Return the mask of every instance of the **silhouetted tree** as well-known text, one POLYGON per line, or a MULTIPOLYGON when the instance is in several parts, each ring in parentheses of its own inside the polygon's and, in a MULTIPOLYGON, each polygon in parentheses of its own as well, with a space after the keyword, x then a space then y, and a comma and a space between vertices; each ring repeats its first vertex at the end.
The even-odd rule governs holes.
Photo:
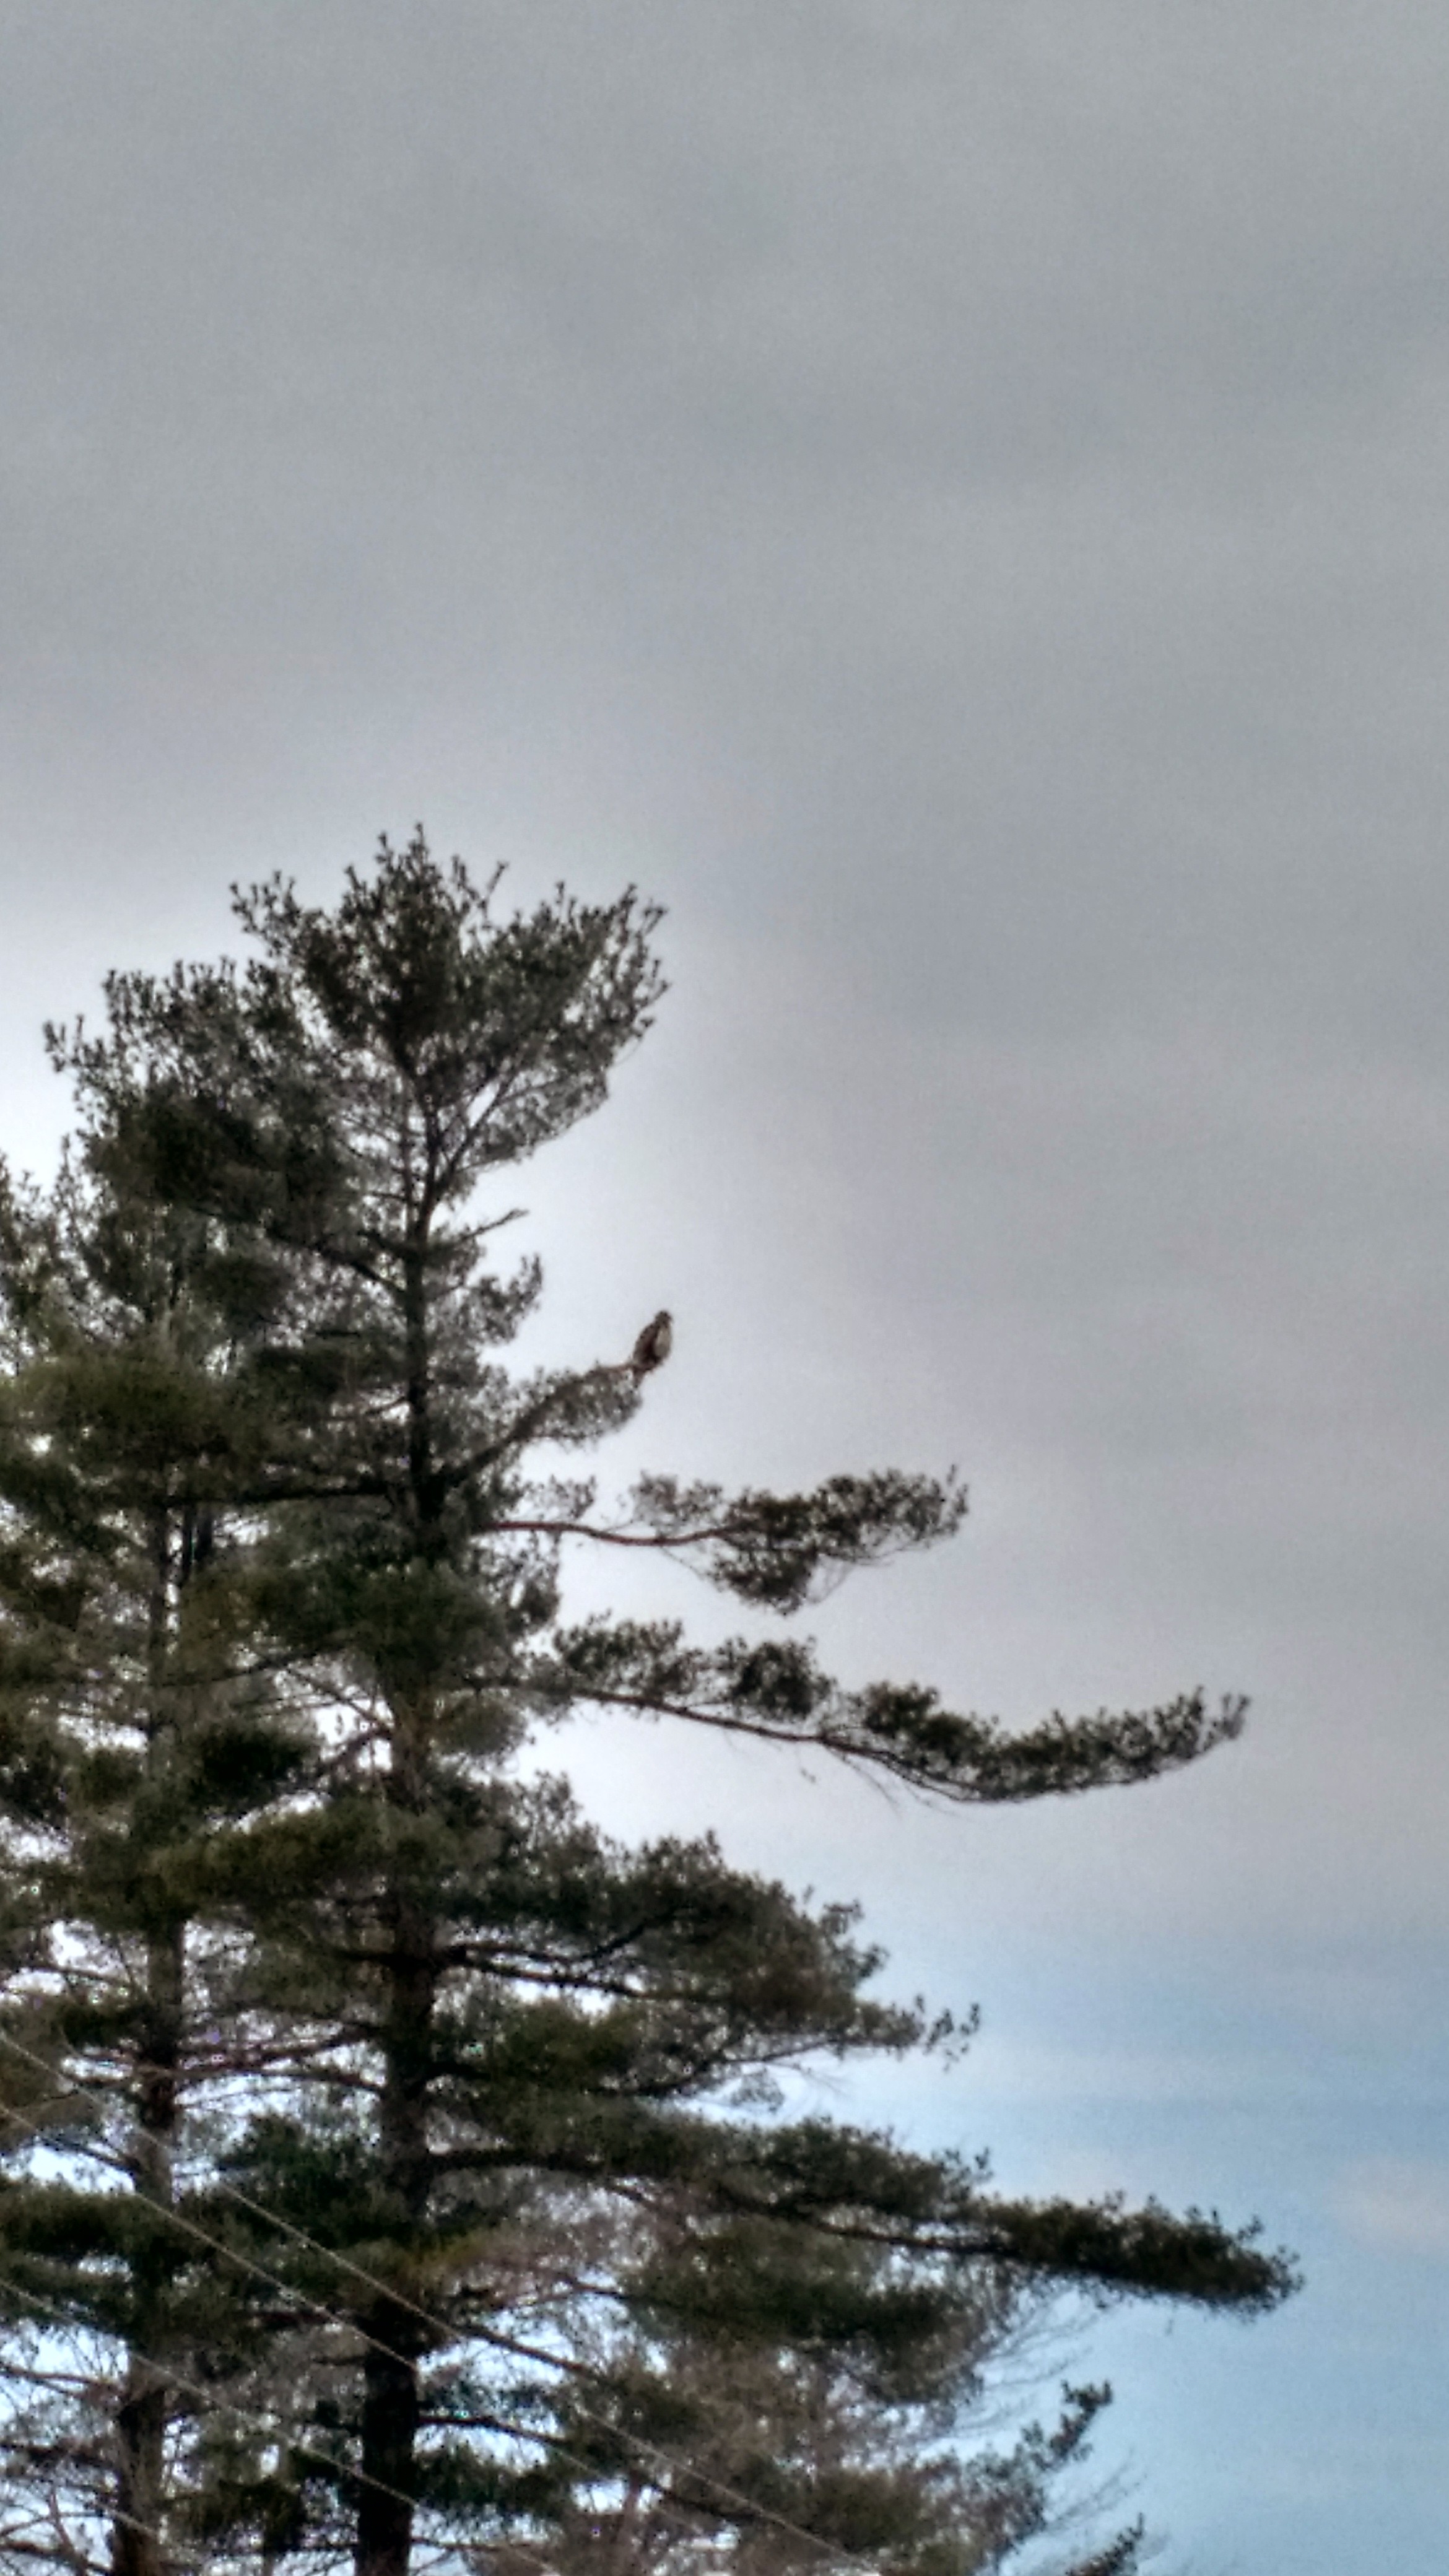
MULTIPOLYGON (((626 1357, 515 1378, 499 1357, 540 1294, 536 1264, 500 1276, 481 1190, 597 1106, 659 995, 647 909, 556 900, 514 920, 419 840, 350 878, 330 914, 275 881, 237 900, 253 961, 110 981, 106 1030, 54 1036, 82 1103, 81 1171, 49 1206, 11 1194, 5 1255, 13 1338, 2 1457, 6 1828, 18 1865, 1 2031, 35 2068, 5 2198, 0 2297, 18 2338, 27 2290, 128 2362, 113 2411, 116 2567, 354 2552, 360 2576, 406 2576, 416 2524, 497 2565, 835 2562, 971 2576, 1040 2528, 1050 2481, 1082 2445, 1098 2391, 1001 2461, 963 2459, 955 2438, 986 2359, 1027 2310, 1063 2286, 1259 2310, 1291 2284, 1285 2261, 1199 2213, 1002 2199, 978 2162, 908 2154, 886 2135, 782 2115, 779 2069, 944 2044, 948 2026, 876 2000, 851 1919, 730 1868, 711 1841, 618 1849, 519 1758, 576 1709, 661 1717, 835 1752, 944 1799, 1006 1801, 1157 1776, 1238 1731, 1240 1703, 1061 1719, 1014 1736, 912 1684, 843 1689, 778 1626, 840 1571, 949 1537, 965 1509, 956 1482, 885 1471, 786 1497, 647 1476, 614 1511, 565 1462, 629 1420, 669 1346, 662 1315, 626 1357), (703 1648, 673 1623, 564 1616, 561 1559, 571 1545, 672 1555, 757 1614, 751 1634, 703 1648), (129 1304, 90 1247, 121 1227, 167 1280, 129 1304), (118 2159, 130 2194, 77 2180, 78 2148, 118 2159)), ((44 2379, 29 2474, 70 2473, 96 2505, 106 2476, 104 2373, 44 2379)))

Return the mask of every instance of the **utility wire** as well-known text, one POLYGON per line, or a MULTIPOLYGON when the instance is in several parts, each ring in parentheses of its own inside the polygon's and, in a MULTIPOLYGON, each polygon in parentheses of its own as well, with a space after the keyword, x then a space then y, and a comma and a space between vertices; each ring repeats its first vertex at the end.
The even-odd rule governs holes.
MULTIPOLYGON (((732 2504, 827 2556, 874 2569, 874 2561, 821 2538, 677 2454, 616 2424, 580 2401, 576 2409, 581 2419, 732 2504)), ((448 2345, 460 2341, 459 2331, 289 2221, 280 2218, 219 2177, 213 2188, 416 2317, 448 2345)), ((145 2204, 195 2240, 295 2301, 304 2293, 160 2201, 145 2204)), ((317 2300, 308 2301, 313 2314, 351 2333, 384 2356, 414 2371, 417 2364, 374 2337, 353 2319, 342 2316, 317 2300)), ((567 2372, 583 2370, 565 2358, 480 2326, 470 2330, 489 2343, 567 2372)), ((518 2429, 517 2439, 543 2439, 555 2455, 591 2478, 598 2468, 558 2442, 518 2429)), ((58 2069, 0 2030, 0 2044, 53 2078, 58 2069)), ((417 2504, 358 2469, 341 2473, 408 2503, 417 2504)), ((18 2112, 5 2105, 2 2112, 44 2143, 44 2132, 18 2112)), ((100 2150, 79 2143, 75 2151, 111 2165, 113 2160, 100 2150)), ((177 2386, 196 2392, 178 2373, 152 2361, 146 2366, 166 2370, 177 2386)), ((340 2466, 329 2455, 312 2452, 336 2470, 340 2466)), ((86 2092, 71 2079, 76 2099, 85 2100, 86 2092)), ((304 2444, 291 2447, 308 2456, 304 2444)))
MULTIPOLYGON (((206 2410, 226 2412, 238 2421, 271 2430, 268 2417, 259 2409, 242 2407, 189 2378, 170 2362, 160 2362, 126 2339, 131 2358, 177 2388, 199 2400, 206 2410)), ((334 2475, 371 2488, 415 2510, 418 2500, 323 2451, 287 2436, 288 2448, 327 2467, 334 2475)), ((103 2333, 108 2331, 28 2289, 8 2275, 0 2274, 0 2282, 15 2294, 50 2313, 73 2329, 103 2333)), ((195 2228, 161 2203, 147 2203, 157 2214, 169 2218, 217 2252, 245 2263, 246 2258, 232 2256, 232 2249, 195 2228)), ((0 2106, 0 2116, 15 2122, 45 2144, 45 2133, 11 2106, 0 2106)), ((296 2296, 290 2285, 250 2264, 245 2267, 259 2272, 259 2276, 283 2290, 290 2297, 296 2296)), ((96 2157, 98 2151, 80 2146, 75 2151, 96 2157)), ((348 2327, 349 2321, 335 2317, 332 2321, 348 2327)), ((117 2518, 129 2522, 134 2518, 118 2512, 117 2518)), ((148 2536, 160 2542, 160 2535, 148 2530, 148 2536)), ((136 2529, 147 2530, 145 2525, 136 2524, 136 2529)), ((19 2045, 6 2039, 5 2045, 19 2045)), ((320 2311, 330 2317, 331 2311, 320 2311)))
MULTIPOLYGON (((0 2272, 0 2287, 72 2330, 103 2332, 55 2301, 17 2282, 12 2276, 0 2272)), ((244 2411, 189 2381, 169 2364, 162 2365, 133 2346, 128 2346, 132 2359, 180 2388, 202 2399, 210 2411, 224 2411, 247 2421, 244 2411)), ((96 2507, 97 2515, 109 2521, 117 2521, 151 2541, 163 2552, 167 2547, 163 2534, 117 2506, 96 2507)), ((309 2455, 325 2462, 336 2472, 349 2476, 359 2476, 325 2454, 313 2452, 309 2455)), ((293 2447, 302 2452, 307 2447, 296 2443, 293 2447)), ((266 2418, 256 2418, 265 2425, 266 2418)))

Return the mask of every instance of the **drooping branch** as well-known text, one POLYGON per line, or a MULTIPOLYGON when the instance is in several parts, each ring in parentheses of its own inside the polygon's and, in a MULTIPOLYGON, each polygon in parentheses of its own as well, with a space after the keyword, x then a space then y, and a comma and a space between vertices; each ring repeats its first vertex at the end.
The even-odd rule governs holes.
POLYGON ((821 1670, 809 1642, 732 1640, 712 1651, 688 1648, 675 1624, 611 1623, 601 1618, 558 1634, 553 1662, 540 1670, 535 1684, 560 1707, 584 1703, 622 1707, 833 1754, 957 1803, 1007 1803, 1147 1780, 1183 1766, 1241 1733, 1247 1702, 1226 1696, 1214 1710, 1199 1689, 1152 1709, 1068 1717, 1057 1711, 1034 1728, 1013 1733, 993 1719, 950 1712, 932 1687, 882 1683, 847 1691, 821 1670))

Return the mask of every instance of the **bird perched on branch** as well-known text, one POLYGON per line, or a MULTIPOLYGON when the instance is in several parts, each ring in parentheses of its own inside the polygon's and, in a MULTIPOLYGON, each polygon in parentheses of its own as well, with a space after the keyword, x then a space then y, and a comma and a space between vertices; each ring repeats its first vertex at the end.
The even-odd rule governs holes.
POLYGON ((639 1334, 630 1360, 626 1365, 637 1382, 663 1364, 670 1354, 673 1338, 672 1317, 669 1310, 660 1310, 639 1334))

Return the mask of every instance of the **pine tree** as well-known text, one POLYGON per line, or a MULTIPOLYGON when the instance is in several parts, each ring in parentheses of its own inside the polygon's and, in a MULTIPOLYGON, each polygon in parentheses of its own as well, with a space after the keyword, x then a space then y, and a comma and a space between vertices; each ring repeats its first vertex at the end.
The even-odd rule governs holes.
POLYGON ((246 2059, 234 2011, 235 1947, 211 1897, 219 1853, 294 1781, 304 1750, 291 1717, 250 1664, 237 1594, 237 1553, 214 1543, 232 1477, 266 1441, 261 1391, 246 1362, 266 1301, 267 1261, 218 1260, 206 1224, 159 1203, 135 1161, 136 1124, 113 1121, 64 1172, 50 1202, 0 1178, 0 1294, 6 1373, 0 1404, 0 1830, 7 1868, 0 1927, 0 2140, 6 2160, 0 2305, 29 2356, 11 2363, 11 2394, 27 2392, 5 2428, 9 2551, 64 2550, 69 2509, 91 2519, 108 2487, 117 2576, 148 2576, 161 2565, 156 2534, 166 2503, 168 2426, 201 2353, 210 2373, 228 2338, 224 2293, 186 2231, 180 2128, 246 2059), (108 2398, 92 2360, 97 2339, 123 2356, 108 2398))
MULTIPOLYGON (((631 1418, 659 1349, 515 1380, 497 1357, 540 1293, 536 1266, 498 1277, 480 1189, 600 1104, 615 1062, 644 1032, 659 989, 647 909, 556 900, 514 921, 418 841, 350 878, 335 913, 308 909, 278 880, 238 900, 252 963, 111 980, 107 1032, 56 1038, 79 1086, 92 1169, 123 1153, 133 1192, 194 1249, 189 1288, 215 1337, 199 1371, 213 1416, 187 1414, 166 1463, 167 1637, 181 1637, 203 1508, 225 1647, 185 1683, 210 1728, 258 1750, 201 1870, 177 1867, 184 1967, 249 2085, 190 2129, 209 2166, 182 2212, 234 2253, 212 2365, 253 2407, 200 2421, 170 2526, 213 2553, 326 2554, 350 2539, 361 2576, 405 2576, 415 2525, 543 2565, 632 2548, 727 2551, 746 2566, 786 2547, 948 2576, 1000 2562, 1086 2430, 1086 2401, 1012 2466, 972 2471, 919 2443, 954 2417, 995 2337, 1053 2288, 1168 2296, 1252 2312, 1290 2285, 1285 2262, 1199 2214, 1002 2200, 974 2161, 910 2156, 886 2137, 782 2113, 773 2078, 809 2059, 941 2044, 946 2031, 866 1993, 879 1964, 839 1909, 810 1909, 731 1868, 710 1843, 612 1849, 552 1784, 519 1769, 542 1728, 582 1707, 672 1718, 834 1752, 946 1799, 1007 1800, 1153 1777, 1237 1732, 1242 1708, 1189 1694, 1161 1709, 1004 1732, 913 1685, 844 1690, 778 1628, 705 1650, 673 1624, 564 1617, 562 1558, 571 1545, 668 1553, 758 1613, 789 1616, 838 1571, 949 1537, 965 1509, 956 1483, 886 1472, 783 1497, 645 1477, 617 1513, 559 1464, 631 1418)), ((105 1581, 73 1565, 45 1487, 98 1439, 80 1387, 68 1415, 39 1409, 32 1353, 21 1353, 5 1492, 20 1537, 9 1595, 17 1773, 52 1764, 71 1718, 37 1649, 36 1582, 81 1584, 88 1617, 105 1581)), ((147 2327, 150 2486, 121 2486, 116 2563, 149 2568, 125 2519, 159 2527, 159 2427, 198 2406, 162 2350, 188 2270, 176 2243, 147 2327)), ((90 2026, 52 2014, 35 2057, 74 2071, 90 2026)), ((112 1526, 145 1527, 135 1461, 118 1451, 112 1526)), ((15 1228, 19 1279, 51 1219, 15 1228)), ((83 1888, 66 1918, 93 1938, 103 1919, 83 1888)), ((117 2082, 151 2082, 153 2034, 117 2082)), ((90 2271, 57 2304, 84 2315, 90 2271)), ((89 1330, 81 1281, 64 1330, 89 1330)), ((70 1810, 52 1828, 70 1867, 70 1810)))

